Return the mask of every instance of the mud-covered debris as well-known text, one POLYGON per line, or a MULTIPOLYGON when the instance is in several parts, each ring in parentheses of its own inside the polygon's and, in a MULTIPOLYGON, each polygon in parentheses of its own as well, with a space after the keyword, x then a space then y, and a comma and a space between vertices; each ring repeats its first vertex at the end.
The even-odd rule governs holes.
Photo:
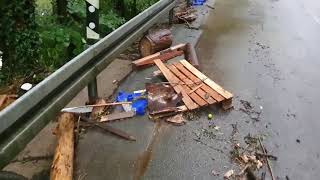
POLYGON ((251 110, 253 107, 250 102, 249 102, 245 100, 240 100, 241 104, 243 105, 246 110, 251 110))
POLYGON ((184 118, 182 113, 178 114, 172 117, 167 118, 166 121, 175 125, 180 125, 178 126, 183 125, 187 122, 186 121, 184 118))
POLYGON ((211 173, 213 176, 219 176, 219 173, 214 170, 212 170, 211 173))
POLYGON ((270 48, 270 47, 261 43, 257 42, 256 45, 260 47, 262 49, 266 49, 270 48))
POLYGON ((234 170, 231 170, 227 171, 224 175, 224 179, 230 179, 232 175, 233 177, 234 173, 234 170))
POLYGON ((259 106, 259 110, 255 110, 255 109, 250 102, 244 100, 240 100, 240 104, 241 103, 243 107, 242 106, 239 110, 247 114, 252 120, 259 121, 260 119, 260 118, 263 108, 262 106, 259 106))
POLYGON ((200 119, 201 115, 200 116, 200 111, 194 110, 192 111, 188 111, 184 113, 185 120, 186 119, 189 121, 195 121, 200 119))
POLYGON ((147 83, 146 85, 146 89, 148 93, 148 106, 149 112, 151 115, 161 113, 168 112, 172 112, 177 110, 177 104, 182 101, 181 100, 182 98, 181 94, 176 94, 172 86, 164 84, 155 84, 147 83))

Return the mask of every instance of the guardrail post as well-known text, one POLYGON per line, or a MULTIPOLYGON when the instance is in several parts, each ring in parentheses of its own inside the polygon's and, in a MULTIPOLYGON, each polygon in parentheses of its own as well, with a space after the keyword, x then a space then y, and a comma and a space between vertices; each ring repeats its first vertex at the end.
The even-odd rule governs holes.
POLYGON ((174 10, 175 9, 171 9, 169 12, 169 24, 173 24, 174 10))
MULTIPOLYGON (((99 0, 86 0, 86 12, 87 16, 86 21, 86 29, 87 43, 90 45, 94 44, 95 42, 99 40, 100 36, 98 32, 99 30, 99 0)), ((89 103, 93 103, 96 99, 98 96, 98 92, 96 76, 88 85, 88 91, 89 103)))

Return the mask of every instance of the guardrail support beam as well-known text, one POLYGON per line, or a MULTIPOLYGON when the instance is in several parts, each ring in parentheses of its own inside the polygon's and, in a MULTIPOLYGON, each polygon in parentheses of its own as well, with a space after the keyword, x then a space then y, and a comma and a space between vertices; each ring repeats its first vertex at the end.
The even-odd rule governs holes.
POLYGON ((174 10, 175 9, 171 9, 169 12, 169 23, 170 25, 173 24, 174 10))
POLYGON ((91 104, 95 102, 95 101, 98 97, 98 91, 97 84, 97 80, 95 77, 94 80, 93 80, 89 83, 87 87, 88 89, 88 93, 89 103, 91 104))

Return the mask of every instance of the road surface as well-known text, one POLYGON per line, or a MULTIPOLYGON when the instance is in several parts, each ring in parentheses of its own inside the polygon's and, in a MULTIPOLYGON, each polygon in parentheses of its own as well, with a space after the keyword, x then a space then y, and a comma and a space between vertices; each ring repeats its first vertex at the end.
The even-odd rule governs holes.
MULTIPOLYGON (((90 134, 82 142, 86 148, 79 148, 79 174, 86 172, 88 179, 222 179, 224 173, 230 169, 239 170, 237 165, 230 160, 230 151, 234 145, 229 141, 233 129, 231 124, 237 124, 239 132, 235 135, 239 143, 244 146, 243 138, 248 134, 265 136, 264 143, 269 153, 278 156, 278 161, 271 163, 275 176, 285 180, 287 175, 290 179, 317 179, 320 174, 320 147, 317 140, 320 139, 320 125, 318 109, 320 83, 320 63, 319 58, 320 26, 319 22, 320 14, 320 2, 313 0, 216 0, 214 7, 202 28, 203 33, 197 46, 197 50, 203 72, 221 85, 235 94, 234 103, 234 110, 227 112, 222 112, 217 108, 208 108, 200 111, 186 126, 176 127, 166 124, 156 124, 150 121, 145 117, 138 117, 124 122, 120 122, 116 125, 136 135, 139 140, 135 143, 122 142, 118 139, 106 140, 96 133, 90 134), (247 114, 239 110, 243 107, 240 100, 249 102, 261 116, 247 114), (209 128, 209 122, 206 117, 208 113, 214 113, 214 123, 221 129, 217 132, 209 128), (93 149, 89 144, 100 144, 93 149), (213 169, 219 176, 212 176, 213 169), (202 143, 195 140, 200 138, 202 143), (105 166, 105 171, 100 170, 105 166)), ((152 69, 133 73, 119 88, 130 91, 144 88, 145 77, 151 74, 152 69)), ((268 170, 264 168, 256 175, 268 170)))
MULTIPOLYGON (((146 117, 135 117, 129 120, 114 123, 113 126, 118 127, 136 136, 138 142, 129 142, 94 131, 89 131, 81 138, 77 148, 75 175, 95 180, 116 179, 181 179, 185 180, 204 179, 223 179, 223 174, 230 169, 234 169, 239 173, 239 166, 230 160, 230 152, 234 144, 231 138, 233 127, 236 123, 238 131, 233 139, 245 147, 244 137, 249 134, 263 136, 263 142, 269 153, 278 157, 278 161, 272 161, 272 166, 275 176, 280 179, 301 180, 317 179, 320 175, 320 146, 318 142, 320 138, 320 126, 318 104, 320 100, 320 62, 319 58, 320 54, 319 44, 320 40, 320 1, 312 0, 215 0, 214 9, 207 7, 206 11, 210 13, 200 30, 189 30, 176 24, 174 31, 176 43, 189 42, 195 43, 202 31, 203 33, 196 47, 202 69, 204 73, 235 95, 233 103, 234 109, 228 112, 219 111, 220 107, 210 107, 194 113, 186 125, 177 127, 164 123, 153 123, 146 117), (240 110, 243 106, 242 102, 249 102, 253 107, 255 113, 246 113, 240 110), (207 113, 215 114, 213 122, 207 120, 207 113), (209 127, 210 122, 221 128, 216 130, 209 127), (213 171, 220 175, 214 176, 213 171)), ((142 71, 134 72, 120 85, 119 89, 130 91, 144 89, 144 84, 149 81, 144 78, 149 77, 155 68, 150 68, 142 71)), ((267 179, 270 179, 267 169, 263 169, 256 173, 259 177, 262 172, 267 172, 267 179)))

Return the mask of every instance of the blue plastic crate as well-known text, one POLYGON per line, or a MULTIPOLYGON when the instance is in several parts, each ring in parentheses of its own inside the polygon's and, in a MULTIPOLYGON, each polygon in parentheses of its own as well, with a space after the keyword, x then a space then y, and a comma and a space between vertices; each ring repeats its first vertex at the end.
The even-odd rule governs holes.
POLYGON ((207 1, 205 0, 193 0, 193 3, 191 3, 195 6, 198 5, 202 5, 207 1))

